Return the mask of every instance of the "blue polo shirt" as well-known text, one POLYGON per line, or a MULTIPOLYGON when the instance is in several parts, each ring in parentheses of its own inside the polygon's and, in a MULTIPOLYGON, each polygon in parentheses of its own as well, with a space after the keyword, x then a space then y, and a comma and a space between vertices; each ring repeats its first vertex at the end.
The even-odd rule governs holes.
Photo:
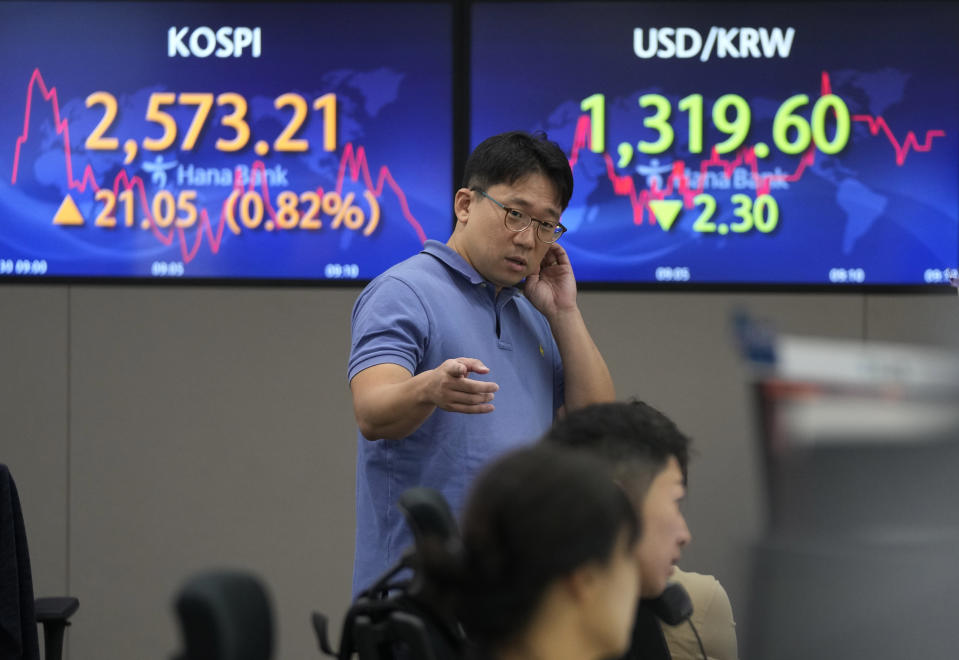
POLYGON ((405 489, 424 485, 442 492, 458 516, 473 478, 486 463, 507 450, 536 440, 548 429, 563 399, 563 375, 560 355, 545 317, 513 286, 499 292, 449 246, 430 239, 423 251, 386 271, 367 286, 356 301, 352 316, 352 342, 348 370, 349 379, 368 367, 384 363, 398 364, 416 375, 453 357, 479 358, 491 371, 485 375, 471 373, 468 377, 498 383, 493 412, 485 414, 453 413, 437 409, 413 434, 401 440, 368 440, 359 434, 356 488, 357 524, 353 585, 354 594, 367 586, 394 564, 413 540, 395 503, 405 489))

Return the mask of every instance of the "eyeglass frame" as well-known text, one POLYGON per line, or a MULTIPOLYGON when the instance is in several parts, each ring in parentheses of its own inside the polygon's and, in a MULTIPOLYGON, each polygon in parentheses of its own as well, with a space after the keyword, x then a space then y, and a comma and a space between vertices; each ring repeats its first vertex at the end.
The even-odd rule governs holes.
MULTIPOLYGON (((531 227, 534 221, 541 227, 547 227, 553 224, 536 218, 520 209, 509 207, 503 204, 489 195, 483 189, 472 189, 491 201, 498 206, 505 210, 503 221, 507 229, 515 233, 519 233, 525 231, 531 227), (530 222, 526 226, 521 229, 514 229, 510 227, 507 221, 512 212, 519 213, 529 218, 530 222)), ((554 228, 559 230, 555 240, 547 242, 540 237, 538 232, 539 226, 534 233, 536 239, 543 243, 548 245, 555 244, 566 233, 567 228, 557 221, 554 228)))

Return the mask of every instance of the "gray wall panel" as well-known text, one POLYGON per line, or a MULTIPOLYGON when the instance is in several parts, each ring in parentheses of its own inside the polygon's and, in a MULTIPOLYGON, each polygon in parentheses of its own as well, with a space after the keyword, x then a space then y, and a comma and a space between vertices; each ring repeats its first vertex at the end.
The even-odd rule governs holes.
POLYGON ((878 341, 902 341, 937 346, 959 348, 959 295, 904 296, 885 295, 869 297, 866 317, 867 339, 878 341))
POLYGON ((67 373, 68 296, 66 286, 0 286, 0 461, 8 465, 16 483, 25 518, 35 591, 39 595, 62 595, 68 590, 67 565, 68 438, 67 373))
POLYGON ((165 657, 179 644, 169 606, 176 588, 190 573, 213 566, 239 567, 259 572, 275 594, 280 641, 277 657, 308 657, 315 654, 307 620, 311 606, 335 612, 348 601, 352 550, 354 433, 344 373, 352 292, 260 289, 78 288, 74 295, 74 525, 73 544, 75 592, 97 616, 74 632, 74 647, 79 657, 165 657))
MULTIPOLYGON (((3 318, 0 366, 8 377, 0 380, 4 430, 2 458, 14 467, 31 526, 35 571, 41 588, 68 587, 82 602, 69 642, 73 658, 166 657, 180 646, 170 607, 173 593, 189 574, 214 565, 247 568, 261 574, 275 596, 280 658, 317 657, 307 615, 314 608, 332 615, 335 634, 348 601, 354 527, 355 432, 345 371, 349 342, 349 313, 358 289, 87 286, 0 286, 0 312, 3 318), (57 475, 48 494, 34 485, 49 474, 57 475)), ((920 296, 583 292, 579 296, 588 325, 609 363, 621 398, 639 396, 667 412, 696 441, 687 511, 694 539, 684 558, 685 568, 716 574, 728 588, 742 626, 749 567, 745 553, 762 528, 764 508, 747 374, 728 329, 731 310, 741 306, 787 333, 956 345, 959 301, 952 297, 920 296)))

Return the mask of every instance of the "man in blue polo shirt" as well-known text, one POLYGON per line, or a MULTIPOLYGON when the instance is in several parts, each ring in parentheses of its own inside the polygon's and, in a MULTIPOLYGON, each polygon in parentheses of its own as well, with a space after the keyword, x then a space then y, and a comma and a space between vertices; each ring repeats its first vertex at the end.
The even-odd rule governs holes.
POLYGON ((357 528, 353 585, 354 593, 368 586, 398 560, 412 539, 395 504, 402 492, 415 485, 439 489, 458 513, 474 475, 492 458, 520 444, 533 442, 546 431, 559 411, 615 399, 608 368, 591 338, 577 304, 575 279, 567 254, 557 242, 565 230, 559 219, 572 194, 573 178, 565 153, 544 135, 513 132, 488 138, 473 151, 466 164, 463 186, 453 196, 456 227, 446 244, 428 240, 422 252, 384 272, 366 287, 354 305, 348 373, 360 435, 357 472, 357 528))

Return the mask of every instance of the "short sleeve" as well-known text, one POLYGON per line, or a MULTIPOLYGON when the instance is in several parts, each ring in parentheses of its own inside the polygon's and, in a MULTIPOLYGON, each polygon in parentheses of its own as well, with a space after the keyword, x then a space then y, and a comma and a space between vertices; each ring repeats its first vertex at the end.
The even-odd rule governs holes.
POLYGON ((700 621, 700 633, 709 656, 721 660, 737 660, 738 654, 736 631, 732 608, 727 592, 718 581, 713 580, 714 589, 712 596, 708 600, 700 621))
POLYGON ((351 349, 348 366, 348 379, 352 380, 356 373, 375 365, 386 363, 398 364, 415 375, 428 347, 431 323, 427 309, 415 291, 406 283, 394 277, 385 276, 372 281, 361 294, 354 305, 351 322, 351 349))
POLYGON ((738 654, 736 628, 730 601, 727 593, 720 583, 712 576, 677 570, 671 579, 683 585, 689 595, 693 605, 693 613, 691 620, 698 632, 699 639, 694 635, 689 621, 676 626, 662 625, 662 629, 673 660, 698 660, 703 657, 699 645, 700 638, 708 660, 737 660, 738 654))

